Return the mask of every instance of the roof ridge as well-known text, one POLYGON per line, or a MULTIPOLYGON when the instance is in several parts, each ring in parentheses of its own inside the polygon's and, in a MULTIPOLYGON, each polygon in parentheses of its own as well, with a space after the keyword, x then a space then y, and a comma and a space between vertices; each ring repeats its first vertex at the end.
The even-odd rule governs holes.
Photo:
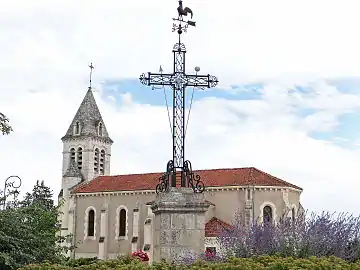
POLYGON ((223 170, 232 170, 247 169, 251 169, 255 167, 232 167, 230 168, 217 168, 205 169, 193 170, 196 171, 208 171, 223 170))
POLYGON ((112 177, 127 176, 145 175, 153 174, 152 175, 158 174, 162 174, 165 172, 151 172, 147 173, 129 173, 125 174, 109 175, 102 175, 97 177, 112 177))
POLYGON ((206 223, 206 224, 212 221, 216 221, 221 223, 227 226, 232 226, 230 224, 214 216, 215 217, 213 217, 207 222, 206 223))
POLYGON ((214 216, 209 220, 209 221, 205 223, 205 236, 208 237, 214 237, 218 236, 224 231, 228 230, 232 228, 232 225, 214 216))
MULTIPOLYGON (((205 185, 209 187, 219 187, 217 188, 232 186, 247 186, 251 184, 262 187, 271 186, 282 187, 284 188, 289 187, 301 191, 303 190, 299 187, 281 179, 264 172, 254 167, 247 167, 243 168, 228 168, 205 170, 198 170, 193 173, 198 174, 205 179, 205 185)), ((149 173, 144 173, 107 176, 99 176, 87 182, 85 186, 78 187, 75 192, 78 193, 118 191, 154 190, 159 181, 159 177, 165 172, 153 172, 149 173)))
MULTIPOLYGON (((163 171, 161 172, 154 172, 136 173, 119 174, 113 175, 109 175, 105 176, 105 175, 98 177, 111 177, 124 176, 128 176, 150 174, 162 174, 165 172, 163 171)), ((209 169, 205 169, 193 170, 193 172, 205 171, 209 171, 226 170, 235 170, 252 169, 252 168, 255 169, 254 167, 239 167, 237 168, 223 168, 209 169)))
POLYGON ((93 181, 97 179, 99 177, 96 177, 89 181, 84 181, 80 182, 72 187, 71 186, 72 192, 70 193, 76 193, 76 192, 78 188, 82 188, 90 185, 93 181))
POLYGON ((261 170, 254 167, 254 170, 258 171, 258 172, 263 174, 275 180, 288 185, 295 188, 302 190, 303 190, 303 189, 299 187, 284 180, 280 178, 274 176, 261 170))

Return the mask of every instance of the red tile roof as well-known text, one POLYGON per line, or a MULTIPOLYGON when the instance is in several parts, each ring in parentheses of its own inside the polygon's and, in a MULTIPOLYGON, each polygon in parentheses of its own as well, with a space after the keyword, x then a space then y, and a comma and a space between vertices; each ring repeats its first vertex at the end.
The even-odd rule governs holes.
MULTIPOLYGON (((301 188, 264 172, 252 167, 248 168, 218 169, 193 171, 200 176, 206 187, 240 186, 250 185, 265 186, 273 186, 290 187, 301 190, 301 188)), ((135 174, 111 176, 100 176, 88 182, 80 184, 80 185, 72 191, 75 193, 85 193, 119 191, 150 190, 154 190, 159 181, 159 179, 163 173, 147 173, 143 174, 135 174)))
POLYGON ((218 219, 215 217, 212 218, 212 219, 208 221, 205 225, 205 237, 218 237, 223 230, 231 228, 231 225, 223 221, 218 219))

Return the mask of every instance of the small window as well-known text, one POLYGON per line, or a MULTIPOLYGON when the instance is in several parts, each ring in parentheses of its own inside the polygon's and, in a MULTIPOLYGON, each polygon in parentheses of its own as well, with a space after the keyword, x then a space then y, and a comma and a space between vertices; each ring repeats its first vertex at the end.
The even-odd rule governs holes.
POLYGON ((99 149, 97 148, 95 149, 94 158, 94 172, 97 173, 99 172, 99 149))
POLYGON ((104 173, 105 157, 105 151, 103 150, 101 150, 100 155, 99 166, 99 170, 101 175, 104 175, 105 171, 104 173))
POLYGON ((119 236, 121 237, 125 237, 126 233, 126 216, 127 214, 125 209, 121 209, 120 211, 119 220, 119 236))
POLYGON ((75 127, 75 135, 79 135, 80 133, 80 123, 78 122, 76 122, 75 127))
POLYGON ((216 247, 206 247, 206 252, 211 253, 213 255, 217 254, 216 253, 216 247))
POLYGON ((75 148, 71 148, 70 151, 70 156, 71 162, 75 162, 75 158, 76 154, 75 152, 75 148))
POLYGON ((77 151, 77 161, 78 169, 81 170, 82 168, 82 149, 80 146, 77 151))
POLYGON ((98 124, 98 135, 101 136, 103 135, 103 126, 101 122, 98 124))
POLYGON ((296 217, 295 208, 292 208, 292 221, 294 224, 296 217))
POLYGON ((273 216, 272 213, 272 208, 269 206, 265 206, 263 209, 263 222, 266 223, 272 223, 273 216))
POLYGON ((94 236, 95 220, 95 212, 92 208, 88 213, 88 236, 94 236))

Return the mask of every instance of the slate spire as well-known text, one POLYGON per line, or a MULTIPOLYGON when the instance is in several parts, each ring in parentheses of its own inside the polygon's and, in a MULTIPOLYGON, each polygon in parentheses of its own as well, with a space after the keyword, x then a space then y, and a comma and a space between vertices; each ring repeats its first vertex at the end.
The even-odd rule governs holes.
POLYGON ((91 87, 89 87, 87 92, 83 100, 65 135, 62 139, 63 141, 67 139, 72 139, 76 137, 91 137, 100 139, 108 142, 113 143, 108 133, 100 112, 95 100, 91 87))

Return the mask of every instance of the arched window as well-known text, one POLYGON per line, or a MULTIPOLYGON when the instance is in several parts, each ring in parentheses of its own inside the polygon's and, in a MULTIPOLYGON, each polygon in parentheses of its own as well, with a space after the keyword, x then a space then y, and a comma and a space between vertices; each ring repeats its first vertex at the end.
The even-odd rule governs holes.
POLYGON ((87 236, 94 236, 95 226, 95 212, 92 208, 90 211, 89 209, 88 216, 88 227, 87 236))
POLYGON ((103 135, 103 126, 101 122, 98 124, 98 135, 101 136, 103 135))
POLYGON ((96 148, 94 154, 94 172, 97 173, 99 172, 99 150, 100 149, 96 148))
POLYGON ((80 123, 78 122, 76 122, 75 127, 75 135, 79 135, 80 133, 80 123))
POLYGON ((122 208, 120 211, 119 218, 119 235, 117 236, 121 237, 125 237, 126 235, 126 215, 127 217, 126 209, 122 208))
POLYGON ((296 216, 295 209, 296 208, 292 208, 292 221, 294 224, 296 216))
POLYGON ((272 223, 273 217, 272 208, 268 205, 263 208, 263 222, 266 223, 272 223))
POLYGON ((75 148, 71 148, 70 151, 70 157, 71 163, 74 162, 75 162, 75 148))
POLYGON ((100 169, 100 174, 103 175, 104 175, 104 171, 105 155, 105 151, 103 150, 101 150, 100 155, 100 163, 99 161, 100 169))
POLYGON ((78 169, 81 170, 82 168, 82 149, 80 146, 77 151, 77 159, 78 169))

